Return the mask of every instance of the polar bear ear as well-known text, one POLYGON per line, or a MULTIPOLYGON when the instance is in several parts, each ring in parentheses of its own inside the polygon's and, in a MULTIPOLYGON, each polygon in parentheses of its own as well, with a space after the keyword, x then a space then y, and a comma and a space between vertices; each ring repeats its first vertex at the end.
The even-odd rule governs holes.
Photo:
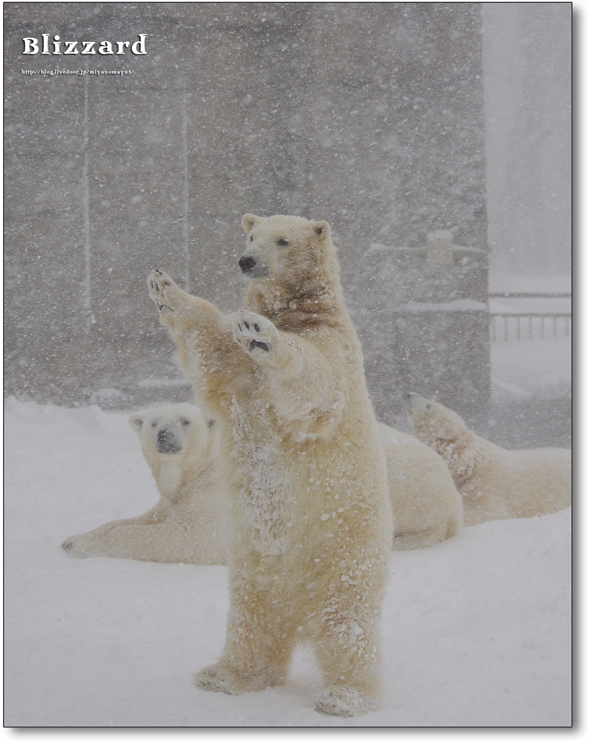
POLYGON ((319 221, 313 223, 313 229, 321 242, 326 242, 331 236, 331 229, 329 225, 326 221, 319 221))
POLYGON ((243 216, 242 221, 242 225, 247 236, 257 223, 261 222, 261 218, 255 215, 248 213, 243 216))
POLYGON ((144 415, 140 413, 130 415, 128 420, 129 424, 139 435, 142 430, 144 418, 144 415))

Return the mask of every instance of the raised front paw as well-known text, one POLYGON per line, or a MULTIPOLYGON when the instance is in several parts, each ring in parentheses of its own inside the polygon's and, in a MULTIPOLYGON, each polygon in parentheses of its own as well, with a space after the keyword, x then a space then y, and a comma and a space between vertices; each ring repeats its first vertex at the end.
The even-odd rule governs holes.
POLYGON ((148 287, 150 297, 156 305, 161 315, 169 315, 179 313, 185 306, 185 301, 187 294, 178 287, 169 275, 159 270, 155 270, 148 276, 148 287))
POLYGON ((258 361, 273 354, 279 335, 276 327, 266 318, 258 314, 248 311, 239 311, 234 315, 232 327, 234 340, 252 357, 258 361))

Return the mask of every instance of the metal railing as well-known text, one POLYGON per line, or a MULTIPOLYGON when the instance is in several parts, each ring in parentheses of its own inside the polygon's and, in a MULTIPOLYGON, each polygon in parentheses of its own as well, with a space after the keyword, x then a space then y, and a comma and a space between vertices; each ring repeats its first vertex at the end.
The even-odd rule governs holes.
MULTIPOLYGON (((539 339, 544 339, 550 336, 554 338, 561 336, 571 337, 571 312, 490 312, 490 325, 491 341, 496 343, 501 335, 505 342, 512 338, 517 341, 539 339), (500 335, 497 327, 500 326, 500 335)), ((571 297, 571 293, 529 293, 508 292, 504 293, 490 293, 489 298, 543 298, 550 299, 571 297)))
POLYGON ((509 341, 513 331, 518 342, 523 338, 521 322, 526 320, 526 338, 530 340, 537 338, 546 338, 546 321, 551 321, 551 337, 565 336, 569 337, 571 333, 571 313, 515 313, 492 313, 490 325, 492 342, 498 341, 497 320, 503 319, 503 341, 509 341), (512 318, 515 323, 509 323, 512 318), (562 320, 559 327, 559 319, 562 320), (538 323, 534 324, 536 318, 538 323))

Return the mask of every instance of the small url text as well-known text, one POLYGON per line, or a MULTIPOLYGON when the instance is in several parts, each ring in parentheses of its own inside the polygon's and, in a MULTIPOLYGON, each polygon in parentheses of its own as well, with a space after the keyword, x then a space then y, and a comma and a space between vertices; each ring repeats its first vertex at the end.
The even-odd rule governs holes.
POLYGON ((69 70, 57 69, 53 70, 43 69, 35 70, 21 69, 21 75, 40 75, 44 76, 65 75, 78 75, 82 76, 89 75, 128 75, 133 73, 133 70, 69 70))

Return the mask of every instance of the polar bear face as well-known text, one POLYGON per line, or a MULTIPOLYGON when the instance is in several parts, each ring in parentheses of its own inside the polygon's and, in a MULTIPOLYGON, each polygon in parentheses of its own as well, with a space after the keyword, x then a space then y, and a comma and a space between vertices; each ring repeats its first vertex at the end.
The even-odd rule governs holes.
POLYGON ((314 268, 321 265, 326 254, 334 248, 331 242, 331 229, 326 221, 311 221, 298 217, 276 215, 265 219, 251 214, 246 214, 241 221, 247 237, 247 248, 238 262, 244 275, 252 279, 271 278, 286 283, 304 282, 314 268))
POLYGON ((408 413, 415 436, 424 443, 444 457, 448 455, 449 447, 454 453, 459 449, 464 450, 473 441, 473 435, 459 415, 440 404, 426 399, 414 392, 406 395, 408 413))
POLYGON ((175 404, 140 413, 132 414, 129 418, 129 423, 139 436, 145 458, 157 479, 160 473, 175 466, 182 477, 190 476, 214 457, 215 453, 214 420, 209 420, 198 407, 190 404, 175 404))

